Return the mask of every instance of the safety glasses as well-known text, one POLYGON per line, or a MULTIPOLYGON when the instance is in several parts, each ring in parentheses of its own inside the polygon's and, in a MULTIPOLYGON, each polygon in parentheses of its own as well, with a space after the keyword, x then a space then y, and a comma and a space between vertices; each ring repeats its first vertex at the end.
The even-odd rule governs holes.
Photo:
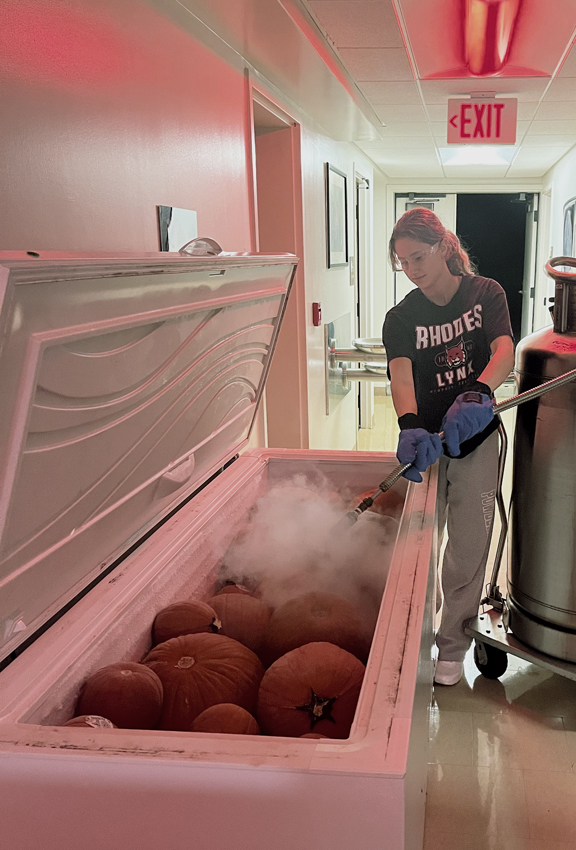
POLYGON ((406 273, 410 268, 415 269, 423 266, 431 255, 435 253, 440 243, 440 241, 426 248, 413 253, 410 257, 406 259, 398 260, 401 268, 406 273))

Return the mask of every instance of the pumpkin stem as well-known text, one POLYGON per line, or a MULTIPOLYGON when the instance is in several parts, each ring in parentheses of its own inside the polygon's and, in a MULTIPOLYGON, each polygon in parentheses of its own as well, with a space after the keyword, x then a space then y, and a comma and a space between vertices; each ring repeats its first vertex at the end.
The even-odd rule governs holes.
POLYGON ((336 722, 331 713, 336 697, 332 698, 323 698, 317 695, 311 687, 311 698, 309 703, 301 706, 296 706, 297 710, 306 711, 309 715, 311 726, 311 732, 316 724, 322 720, 327 720, 334 723, 336 722))

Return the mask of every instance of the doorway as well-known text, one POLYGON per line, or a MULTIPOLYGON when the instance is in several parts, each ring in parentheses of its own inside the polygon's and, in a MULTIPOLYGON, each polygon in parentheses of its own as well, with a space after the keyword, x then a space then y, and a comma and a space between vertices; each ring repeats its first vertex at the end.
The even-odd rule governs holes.
POLYGON ((266 384, 266 443, 269 447, 292 448, 308 448, 307 370, 304 279, 302 258, 303 252, 300 146, 300 126, 264 95, 252 88, 251 95, 254 208, 254 249, 262 253, 293 253, 301 259, 294 279, 266 384))
POLYGON ((500 283, 506 293, 514 336, 517 343, 523 335, 532 332, 534 293, 533 272, 536 262, 535 251, 536 247, 537 196, 525 193, 509 194, 457 194, 457 232, 480 275, 494 279, 500 283))
MULTIPOLYGON (((354 338, 363 338, 371 336, 371 319, 373 307, 371 266, 371 221, 370 198, 370 181, 355 171, 354 226, 354 253, 350 256, 351 270, 351 282, 355 287, 355 298, 356 308, 355 313, 354 338)), ((358 381, 358 416, 357 429, 372 428, 374 411, 373 398, 373 385, 358 381)))

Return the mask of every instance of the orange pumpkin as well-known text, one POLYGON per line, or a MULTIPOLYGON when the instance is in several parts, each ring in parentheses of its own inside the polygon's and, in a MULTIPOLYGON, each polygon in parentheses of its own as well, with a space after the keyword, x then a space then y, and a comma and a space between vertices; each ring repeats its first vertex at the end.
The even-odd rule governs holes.
POLYGON ((304 734, 299 736, 301 738, 311 738, 320 739, 326 737, 318 733, 312 732, 308 732, 304 734))
POLYGON ((221 623, 221 633, 240 642, 257 654, 260 652, 264 635, 271 613, 270 608, 261 601, 250 595, 239 593, 233 594, 229 593, 213 597, 209 601, 209 605, 213 607, 221 623))
POLYGON ((69 727, 75 727, 92 728, 96 729, 101 728, 117 728, 111 721, 104 717, 95 715, 80 715, 69 720, 63 725, 69 727))
POLYGON ((152 628, 153 646, 173 638, 186 634, 203 633, 218 633, 220 629, 220 622, 214 609, 204 602, 195 601, 177 602, 163 609, 156 615, 152 628))
POLYGON ((260 729, 254 717, 244 709, 237 705, 229 703, 222 703, 211 707, 203 711, 193 722, 191 730, 192 732, 260 735, 260 729))
POLYGON ((370 650, 369 617, 363 618, 360 611, 345 598, 337 594, 325 592, 310 592, 296 597, 283 604, 273 613, 267 626, 263 641, 262 657, 266 663, 270 664, 287 652, 305 644, 319 641, 332 643, 357 656, 364 663, 370 650))
POLYGON ((353 655, 329 643, 314 642, 291 651, 275 662, 264 674, 258 696, 257 720, 264 734, 295 737, 314 732, 328 738, 346 738, 349 734, 365 670, 364 665, 353 655))
POLYGON ((233 583, 229 583, 224 585, 221 589, 217 591, 216 596, 234 594, 254 595, 252 591, 247 587, 245 585, 233 583))
POLYGON ((100 669, 90 676, 81 689, 76 709, 76 715, 98 715, 108 719, 119 728, 147 729, 156 728, 162 707, 163 695, 162 683, 153 671, 142 664, 131 662, 117 662, 100 669))
POLYGON ((220 703, 235 703, 250 712, 254 711, 259 685, 264 671, 261 663, 253 652, 235 640, 221 635, 202 633, 174 638, 153 648, 142 662, 159 676, 164 688, 164 699, 160 724, 161 729, 189 731, 195 718, 208 707, 220 703))

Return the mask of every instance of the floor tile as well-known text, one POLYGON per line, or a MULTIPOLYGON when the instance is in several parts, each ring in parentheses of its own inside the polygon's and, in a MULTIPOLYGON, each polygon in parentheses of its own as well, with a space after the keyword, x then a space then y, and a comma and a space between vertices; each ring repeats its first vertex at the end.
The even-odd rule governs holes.
POLYGON ((423 850, 575 850, 576 845, 571 842, 556 842, 542 841, 510 835, 508 831, 504 830, 497 834, 487 836, 483 835, 466 836, 464 840, 462 835, 452 833, 426 832, 423 850))
POLYGON ((571 841, 569 842, 560 842, 544 840, 531 840, 528 845, 527 850, 576 850, 576 843, 571 841))
POLYGON ((475 755, 477 764, 485 767, 570 772, 572 766, 562 719, 538 716, 531 713, 507 712, 496 715, 473 714, 475 729, 475 755))
POLYGON ((490 680, 481 675, 475 666, 472 648, 465 658, 464 677, 458 685, 450 687, 436 687, 434 693, 435 703, 440 710, 494 714, 509 711, 537 715, 564 717, 565 728, 576 730, 576 690, 571 686, 576 684, 552 673, 546 669, 513 656, 508 655, 508 668, 500 679, 490 680))
MULTIPOLYGON (((576 774, 570 773, 523 770, 531 838, 547 842, 559 841, 572 842, 576 847, 576 774)), ((546 843, 547 850, 550 845, 546 843)))
POLYGON ((571 768, 573 773, 576 773, 576 731, 567 731, 566 733, 567 749, 569 757, 571 761, 571 768))
POLYGON ((522 772, 518 770, 492 769, 487 767, 454 765, 429 765, 426 813, 426 827, 429 833, 445 833, 463 836, 481 836, 498 834, 501 830, 517 837, 529 837, 527 813, 522 772))
MULTIPOLYGON (((528 664, 510 656, 508 669, 500 679, 496 680, 487 679, 478 672, 473 659, 473 650, 471 649, 465 658, 464 677, 455 687, 436 687, 434 693, 436 705, 442 710, 472 712, 485 712, 491 714, 509 710, 513 707, 512 701, 519 694, 532 685, 532 680, 528 681, 523 671, 528 664)), ((538 681, 550 674, 537 673, 538 681)))
MULTIPOLYGON (((571 680, 553 673, 535 665, 529 665, 525 677, 525 687, 519 692, 510 692, 509 697, 514 705, 542 715, 557 716, 563 716, 566 729, 576 732, 576 681, 571 680)), ((522 685, 520 678, 516 684, 522 685)))
POLYGON ((437 707, 432 707, 430 717, 430 742, 429 763, 474 765, 474 748, 473 717, 472 713, 444 711, 440 712, 437 707))

